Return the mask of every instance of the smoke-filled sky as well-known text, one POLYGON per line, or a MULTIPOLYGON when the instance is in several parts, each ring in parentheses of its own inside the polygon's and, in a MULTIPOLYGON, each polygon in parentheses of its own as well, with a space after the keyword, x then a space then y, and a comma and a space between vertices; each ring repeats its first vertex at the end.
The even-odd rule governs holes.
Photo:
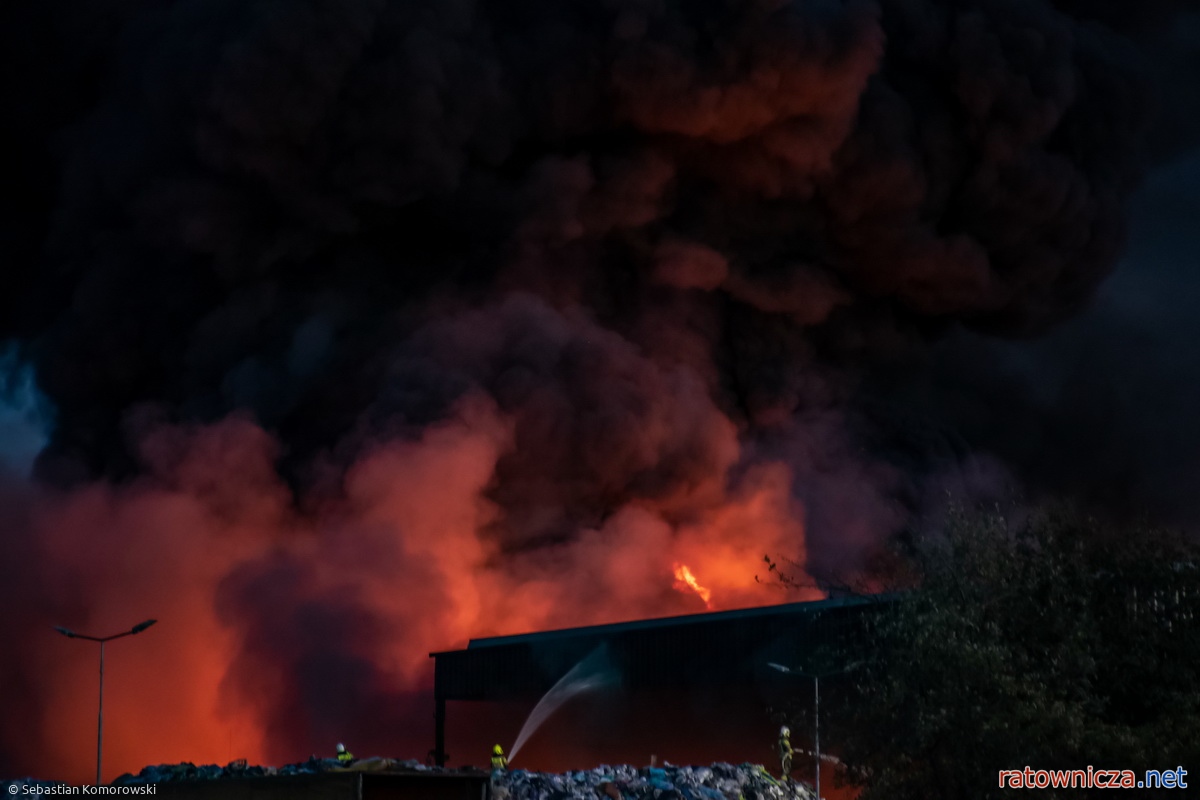
POLYGON ((1196 524, 1199 445, 1194 212, 1199 196, 1200 3, 1006 0, 85 0, 53 4, 21 0, 0 8, 7 146, 0 151, 0 341, 4 341, 3 506, 0 775, 88 776, 95 652, 51 633, 51 624, 108 634, 153 615, 161 625, 109 648, 106 775, 161 761, 297 760, 346 739, 355 751, 423 756, 431 741, 428 653, 483 635, 769 603, 785 596, 760 582, 763 554, 793 559, 819 584, 865 568, 882 545, 955 493, 1072 497, 1099 514, 1196 524), (676 579, 686 565, 703 593, 676 579))

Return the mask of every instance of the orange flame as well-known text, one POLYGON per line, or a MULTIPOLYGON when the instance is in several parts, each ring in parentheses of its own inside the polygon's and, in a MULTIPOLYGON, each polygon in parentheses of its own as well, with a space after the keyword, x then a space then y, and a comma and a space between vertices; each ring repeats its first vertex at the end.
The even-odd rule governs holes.
POLYGON ((673 587, 680 591, 691 590, 696 594, 704 601, 706 608, 711 609, 711 591, 700 585, 688 566, 677 563, 674 566, 674 576, 678 582, 673 587))

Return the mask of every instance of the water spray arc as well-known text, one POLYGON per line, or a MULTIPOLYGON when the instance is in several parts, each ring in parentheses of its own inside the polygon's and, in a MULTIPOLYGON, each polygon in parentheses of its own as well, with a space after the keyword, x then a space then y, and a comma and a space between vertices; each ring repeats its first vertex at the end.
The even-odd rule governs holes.
POLYGON ((619 682, 619 672, 612 666, 606 646, 601 645, 574 666, 540 699, 526 720, 509 752, 510 766, 516 758, 521 748, 549 717, 571 699, 580 695, 615 685, 619 682))

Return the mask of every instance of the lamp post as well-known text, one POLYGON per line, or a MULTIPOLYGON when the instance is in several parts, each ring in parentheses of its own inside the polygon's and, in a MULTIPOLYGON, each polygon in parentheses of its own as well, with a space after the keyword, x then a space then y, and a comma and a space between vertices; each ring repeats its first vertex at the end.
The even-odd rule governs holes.
POLYGON ((796 675, 813 679, 814 685, 814 731, 815 793, 818 800, 820 800, 820 763, 821 759, 819 737, 819 682, 820 678, 844 673, 857 668, 860 664, 856 662, 840 669, 818 673, 809 673, 769 661, 768 666, 783 673, 796 675))
POLYGON ((68 638, 77 638, 100 643, 99 682, 99 701, 97 751, 96 785, 101 786, 102 751, 103 733, 103 696, 104 674, 104 646, 106 642, 123 637, 140 633, 156 623, 156 619, 149 619, 135 626, 127 631, 104 637, 98 637, 77 633, 66 628, 56 626, 54 629, 68 638))

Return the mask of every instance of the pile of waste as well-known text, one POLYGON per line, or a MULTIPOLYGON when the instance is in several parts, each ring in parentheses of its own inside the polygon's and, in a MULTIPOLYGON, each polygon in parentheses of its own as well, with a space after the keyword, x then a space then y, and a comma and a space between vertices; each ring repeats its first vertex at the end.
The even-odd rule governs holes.
POLYGON ((314 756, 306 761, 280 767, 248 765, 245 760, 234 761, 223 767, 215 764, 197 766, 191 763, 157 765, 144 767, 137 775, 125 774, 112 781, 114 785, 136 785, 153 783, 275 776, 310 775, 335 772, 384 771, 402 772, 423 771, 452 773, 457 770, 429 767, 415 760, 398 760, 378 757, 357 760, 345 766, 333 758, 320 759, 314 756))
POLYGON ((557 774, 529 772, 517 769, 496 774, 493 779, 493 794, 496 800, 816 800, 812 789, 804 784, 776 779, 761 765, 748 764, 736 765, 720 763, 707 767, 672 766, 637 768, 626 765, 557 774))
MULTIPOLYGON (((762 765, 717 763, 709 767, 671 766, 637 768, 629 765, 607 766, 558 774, 534 772, 517 769, 492 772, 492 800, 816 800, 813 790, 805 784, 774 778, 762 765)), ((431 767, 414 760, 367 758, 345 765, 334 759, 319 759, 314 756, 307 761, 280 767, 248 765, 243 759, 224 766, 186 763, 148 766, 135 775, 126 773, 111 783, 120 786, 257 777, 305 775, 345 772, 386 772, 479 773, 474 768, 452 769, 431 767)), ((24 786, 50 787, 58 783, 26 779, 4 783, 0 793, 18 794, 24 786)))
MULTIPOLYGON (((378 771, 411 772, 415 771, 453 773, 459 770, 430 767, 415 760, 403 760, 372 758, 358 760, 347 766, 332 758, 322 760, 314 756, 306 761, 280 767, 250 765, 243 759, 231 762, 224 766, 214 764, 198 765, 191 762, 146 766, 136 775, 126 773, 113 780, 110 785, 129 786, 175 782, 186 782, 255 777, 309 775, 336 772, 378 771)), ((51 794, 45 789, 68 785, 60 781, 45 781, 30 777, 0 782, 0 797, 23 794, 51 794)), ((463 771, 478 772, 469 768, 463 771)))

